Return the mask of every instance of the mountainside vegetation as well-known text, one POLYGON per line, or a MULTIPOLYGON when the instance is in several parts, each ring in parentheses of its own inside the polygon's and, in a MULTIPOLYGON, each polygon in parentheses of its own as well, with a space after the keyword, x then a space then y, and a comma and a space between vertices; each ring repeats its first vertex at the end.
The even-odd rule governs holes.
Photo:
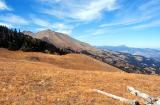
POLYGON ((62 54, 66 54, 73 51, 70 50, 68 49, 60 49, 51 44, 48 43, 39 39, 33 38, 31 36, 23 34, 22 32, 18 31, 15 29, 10 29, 4 26, 0 26, 0 47, 6 48, 10 50, 18 50, 27 51, 44 52, 49 53, 62 54))

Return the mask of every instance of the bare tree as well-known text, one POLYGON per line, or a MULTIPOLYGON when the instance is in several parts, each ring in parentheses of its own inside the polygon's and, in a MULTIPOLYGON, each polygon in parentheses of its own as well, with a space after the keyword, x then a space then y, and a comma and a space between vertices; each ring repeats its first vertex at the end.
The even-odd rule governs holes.
MULTIPOLYGON (((132 87, 127 86, 129 87, 127 87, 128 91, 128 92, 141 98, 144 99, 145 103, 145 105, 160 105, 160 97, 155 98, 148 95, 148 94, 141 92, 137 90, 132 87)), ((116 100, 118 100, 124 103, 126 103, 132 105, 140 105, 140 103, 136 100, 127 99, 119 96, 114 95, 110 93, 105 92, 97 89, 93 89, 93 91, 107 96, 112 98, 116 100)))
POLYGON ((128 99, 118 96, 105 92, 100 90, 95 89, 92 91, 94 91, 101 94, 105 95, 114 99, 117 100, 121 101, 121 102, 133 105, 139 105, 139 102, 135 100, 132 100, 128 99))
POLYGON ((141 92, 137 90, 132 87, 128 87, 130 86, 127 87, 129 92, 132 94, 137 96, 143 99, 144 99, 145 103, 145 105, 160 105, 160 98, 158 97, 154 98, 154 97, 148 95, 148 94, 141 92))

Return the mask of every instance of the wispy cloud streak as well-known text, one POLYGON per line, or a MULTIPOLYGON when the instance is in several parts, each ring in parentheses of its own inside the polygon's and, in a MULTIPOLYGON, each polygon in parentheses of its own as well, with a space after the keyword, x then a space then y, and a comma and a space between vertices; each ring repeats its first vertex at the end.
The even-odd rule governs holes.
MULTIPOLYGON (((118 9, 117 0, 87 0, 88 1, 84 0, 79 0, 81 1, 75 0, 60 0, 62 1, 58 0, 58 1, 53 0, 52 2, 52 6, 51 4, 47 5, 51 7, 49 8, 43 8, 43 12, 47 14, 55 16, 61 18, 66 18, 73 19, 79 21, 89 21, 94 20, 100 18, 101 18, 101 17, 103 13, 103 12, 108 11, 112 11, 118 9), (55 3, 59 3, 56 5, 60 5, 58 7, 53 5, 55 3)), ((47 0, 43 0, 41 1, 45 1, 47 0)))
POLYGON ((116 27, 114 28, 120 27, 124 27, 125 25, 125 28, 135 27, 136 30, 139 26, 139 30, 141 26, 141 30, 143 28, 148 28, 152 26, 154 26, 155 27, 159 25, 157 25, 157 21, 160 21, 160 12, 159 14, 160 9, 159 4, 160 6, 160 0, 148 0, 150 1, 146 1, 142 3, 136 2, 132 4, 130 3, 127 5, 128 9, 124 7, 119 11, 117 16, 116 18, 112 20, 112 22, 100 24, 99 27, 99 28, 112 27, 116 27))
POLYGON ((16 24, 21 25, 27 25, 30 23, 28 21, 20 16, 12 14, 3 14, 5 15, 0 15, 0 21, 4 21, 4 22, 16 25, 16 24))

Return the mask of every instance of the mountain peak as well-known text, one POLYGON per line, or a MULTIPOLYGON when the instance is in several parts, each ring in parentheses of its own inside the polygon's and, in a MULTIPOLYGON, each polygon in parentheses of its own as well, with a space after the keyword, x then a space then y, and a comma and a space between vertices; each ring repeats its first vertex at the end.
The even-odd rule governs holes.
POLYGON ((40 31, 38 32, 55 32, 53 30, 49 29, 45 29, 40 31))
POLYGON ((46 31, 55 32, 50 29, 47 29, 42 31, 46 31))
POLYGON ((79 52, 85 50, 94 51, 98 52, 100 50, 98 49, 97 49, 91 46, 90 45, 83 42, 81 42, 73 38, 66 34, 61 33, 53 31, 49 29, 45 30, 44 30, 37 33, 36 32, 36 36, 35 34, 36 38, 44 40, 48 42, 48 43, 52 43, 54 45, 59 48, 69 48, 76 51, 77 52, 79 52))

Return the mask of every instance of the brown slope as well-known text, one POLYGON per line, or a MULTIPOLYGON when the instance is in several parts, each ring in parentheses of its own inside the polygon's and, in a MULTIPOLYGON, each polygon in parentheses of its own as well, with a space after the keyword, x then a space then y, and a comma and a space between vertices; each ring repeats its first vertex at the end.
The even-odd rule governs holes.
POLYGON ((88 43, 81 42, 69 36, 69 35, 56 32, 53 31, 48 29, 48 30, 41 31, 37 33, 35 33, 35 36, 36 38, 44 40, 58 47, 59 48, 70 48, 74 50, 79 52, 83 50, 92 51, 96 52, 101 50, 95 49, 97 48, 90 46, 92 45, 86 44, 88 43))
MULTIPOLYGON (((157 97, 160 93, 160 86, 159 88, 160 80, 160 76, 153 76, 133 74, 129 74, 121 72, 116 72, 92 71, 80 70, 76 71, 76 73, 74 69, 66 69, 59 67, 55 65, 44 62, 32 61, 24 59, 29 56, 36 56, 34 55, 40 56, 49 60, 51 58, 57 59, 57 56, 39 53, 33 53, 13 52, 2 49, 0 51, 0 92, 0 104, 3 105, 125 105, 125 104, 102 95, 92 92, 91 89, 99 89, 121 96, 131 99, 136 99, 141 100, 129 94, 126 90, 126 86, 132 86, 149 94, 157 97)), ((76 55, 68 55, 62 57, 72 57, 73 60, 76 55)))
POLYGON ((59 56, 60 55, 53 55, 41 53, 31 52, 14 51, 9 51, 5 49, 0 49, 0 55, 1 59, 4 58, 17 60, 21 60, 37 62, 41 62, 45 63, 52 64, 55 66, 66 69, 81 70, 88 70, 95 71, 93 70, 100 71, 120 71, 118 72, 122 71, 119 69, 104 63, 92 58, 82 54, 71 54, 59 56))

